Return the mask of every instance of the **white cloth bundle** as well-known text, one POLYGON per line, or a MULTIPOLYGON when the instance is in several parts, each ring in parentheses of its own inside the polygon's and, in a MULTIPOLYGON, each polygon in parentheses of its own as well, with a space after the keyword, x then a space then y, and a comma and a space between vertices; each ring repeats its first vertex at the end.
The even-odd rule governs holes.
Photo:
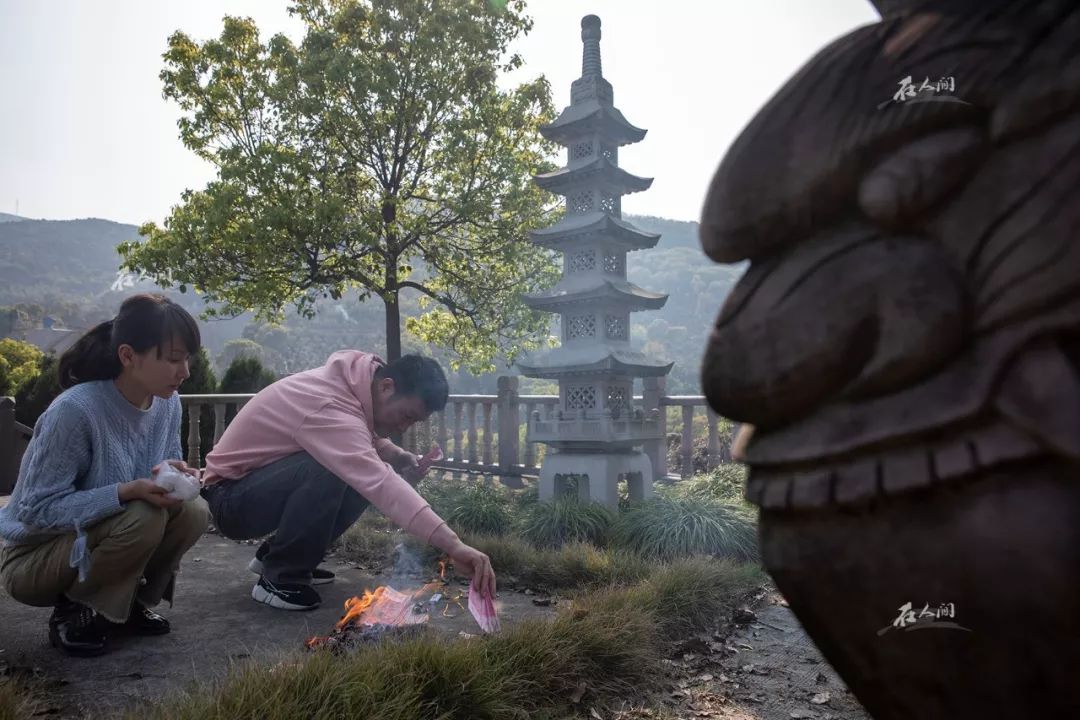
POLYGON ((155 484, 170 491, 167 497, 188 501, 199 495, 200 487, 198 480, 194 477, 175 468, 169 461, 165 461, 153 478, 155 484))

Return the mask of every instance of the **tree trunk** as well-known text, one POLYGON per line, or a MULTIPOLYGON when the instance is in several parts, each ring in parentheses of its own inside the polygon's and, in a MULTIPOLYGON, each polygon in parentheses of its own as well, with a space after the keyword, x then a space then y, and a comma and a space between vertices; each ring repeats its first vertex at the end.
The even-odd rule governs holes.
POLYGON ((401 357, 401 342, 400 309, 395 292, 392 301, 384 301, 385 307, 386 352, 385 361, 393 362, 401 357))

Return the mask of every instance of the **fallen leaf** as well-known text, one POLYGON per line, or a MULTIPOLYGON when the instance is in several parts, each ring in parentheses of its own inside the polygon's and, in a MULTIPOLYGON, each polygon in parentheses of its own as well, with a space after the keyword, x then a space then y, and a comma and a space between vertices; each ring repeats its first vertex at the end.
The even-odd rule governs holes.
POLYGON ((603 720, 601 715, 599 714, 595 708, 590 708, 590 716, 594 718, 596 719, 594 720, 603 720))
POLYGON ((822 692, 814 694, 810 701, 813 704, 821 705, 822 704, 828 703, 831 698, 830 692, 822 692))
POLYGON ((751 673, 755 670, 755 664, 746 664, 740 668, 742 672, 751 673))
POLYGON ((746 624, 754 622, 757 620, 757 615, 751 610, 747 608, 740 608, 733 613, 733 621, 740 624, 746 624))
POLYGON ((708 682, 713 680, 714 676, 711 674, 703 674, 697 678, 697 682, 708 682))

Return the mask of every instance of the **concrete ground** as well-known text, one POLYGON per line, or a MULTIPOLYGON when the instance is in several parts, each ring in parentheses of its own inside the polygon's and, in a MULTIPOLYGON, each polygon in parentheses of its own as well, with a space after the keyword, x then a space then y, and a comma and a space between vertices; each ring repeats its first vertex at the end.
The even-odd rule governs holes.
MULTIPOLYGON (((335 583, 318 587, 324 604, 311 612, 283 612, 252 601, 250 592, 256 577, 245 568, 255 548, 207 533, 185 557, 178 582, 175 606, 156 608, 171 621, 174 630, 166 636, 146 638, 121 637, 109 654, 96 658, 70 658, 48 645, 47 622, 51 609, 27 607, 14 601, 0 589, 0 671, 34 672, 45 681, 52 718, 113 717, 120 709, 133 708, 190 686, 192 681, 207 682, 224 676, 231 665, 244 662, 272 662, 302 649, 304 641, 312 636, 329 634, 342 614, 345 599, 387 582, 387 578, 371 577, 348 565, 327 564, 339 575, 335 583)), ((554 613, 556 608, 535 606, 532 597, 513 591, 500 593, 497 604, 504 627, 525 616, 535 617, 554 613)), ((430 625, 449 634, 481 632, 469 613, 455 605, 449 605, 450 618, 442 615, 445 601, 431 615, 430 625)), ((398 589, 417 588, 428 578, 415 577, 405 585, 390 583, 398 589)), ((453 596, 468 588, 454 582, 443 591, 453 596)))

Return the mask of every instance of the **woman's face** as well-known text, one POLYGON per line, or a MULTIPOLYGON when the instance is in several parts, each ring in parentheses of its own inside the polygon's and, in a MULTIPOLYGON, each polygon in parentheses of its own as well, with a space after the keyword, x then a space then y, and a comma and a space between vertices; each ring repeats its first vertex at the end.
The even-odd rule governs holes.
POLYGON ((173 338, 161 347, 160 357, 158 352, 159 348, 152 348, 143 353, 136 353, 128 346, 122 346, 119 350, 121 362, 124 366, 124 371, 146 391, 151 395, 166 399, 172 396, 190 375, 189 366, 190 354, 180 338, 173 338))

